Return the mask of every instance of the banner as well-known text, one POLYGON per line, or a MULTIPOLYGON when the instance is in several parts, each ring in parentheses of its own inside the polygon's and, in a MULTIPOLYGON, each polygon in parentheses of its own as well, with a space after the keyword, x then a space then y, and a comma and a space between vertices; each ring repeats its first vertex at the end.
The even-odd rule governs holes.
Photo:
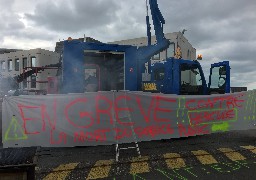
POLYGON ((104 92, 77 94, 47 95, 37 96, 19 96, 5 97, 3 101, 2 118, 2 137, 4 147, 28 147, 32 146, 53 147, 64 147, 83 146, 106 145, 120 143, 125 143, 184 137, 236 130, 243 130, 256 128, 256 90, 251 91, 221 95, 217 94, 213 95, 173 95, 152 93, 124 91, 114 92, 104 92))

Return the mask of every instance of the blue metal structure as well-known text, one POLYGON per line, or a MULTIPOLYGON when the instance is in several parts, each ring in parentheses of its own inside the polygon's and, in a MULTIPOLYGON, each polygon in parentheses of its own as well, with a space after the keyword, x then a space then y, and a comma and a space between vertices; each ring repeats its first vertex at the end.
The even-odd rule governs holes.
POLYGON ((147 30, 148 44, 149 47, 151 44, 151 26, 148 14, 148 1, 146 0, 146 8, 147 14, 146 18, 147 30))
POLYGON ((146 18, 147 26, 148 46, 138 48, 137 56, 140 61, 140 64, 144 65, 146 62, 150 60, 150 58, 156 54, 157 54, 168 48, 170 44, 170 41, 165 38, 163 30, 163 26, 165 23, 163 16, 160 11, 157 2, 157 0, 149 0, 149 2, 152 18, 154 26, 155 33, 157 41, 157 43, 153 45, 151 45, 151 35, 150 28, 151 30, 148 14, 146 18))
POLYGON ((83 93, 84 91, 85 82, 84 81, 86 64, 85 66, 85 50, 92 50, 92 51, 96 50, 100 52, 119 52, 124 53, 124 65, 125 83, 124 81, 125 88, 123 89, 127 90, 136 91, 137 89, 137 82, 138 76, 136 72, 138 71, 137 66, 136 58, 136 54, 137 48, 132 46, 120 45, 115 45, 96 43, 90 43, 73 40, 71 41, 64 41, 63 57, 62 64, 62 82, 61 93, 83 93), (129 83, 133 81, 135 83, 129 83))

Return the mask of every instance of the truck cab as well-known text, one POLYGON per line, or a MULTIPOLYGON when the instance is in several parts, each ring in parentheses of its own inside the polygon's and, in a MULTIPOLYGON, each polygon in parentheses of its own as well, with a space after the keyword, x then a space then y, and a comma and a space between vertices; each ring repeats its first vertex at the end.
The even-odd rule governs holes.
POLYGON ((207 87, 206 80, 201 66, 199 62, 195 60, 195 61, 179 59, 170 58, 165 61, 155 63, 150 66, 148 70, 149 70, 150 74, 144 73, 142 77, 142 90, 148 92, 153 92, 169 94, 186 95, 196 95, 219 94, 230 93, 230 71, 229 62, 225 61, 218 63, 212 64, 210 70, 209 82, 207 87))

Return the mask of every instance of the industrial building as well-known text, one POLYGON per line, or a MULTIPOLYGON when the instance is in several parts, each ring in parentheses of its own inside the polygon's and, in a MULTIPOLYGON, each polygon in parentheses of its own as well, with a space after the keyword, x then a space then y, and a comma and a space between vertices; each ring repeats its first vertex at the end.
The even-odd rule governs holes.
POLYGON ((0 48, 0 54, 9 53, 11 52, 22 51, 21 49, 12 49, 0 48))
MULTIPOLYGON (((35 69, 38 67, 42 67, 46 65, 58 63, 59 59, 59 54, 55 52, 50 51, 38 48, 38 49, 25 50, 0 54, 0 63, 1 83, 0 85, 1 91, 6 91, 10 90, 10 81, 15 77, 21 74, 34 68, 35 69), (5 78, 8 81, 4 81, 5 78)), ((43 71, 39 71, 26 79, 21 83, 19 83, 19 88, 26 90, 30 92, 42 93, 47 91, 47 78, 50 76, 56 76, 57 69, 46 69, 43 71)))

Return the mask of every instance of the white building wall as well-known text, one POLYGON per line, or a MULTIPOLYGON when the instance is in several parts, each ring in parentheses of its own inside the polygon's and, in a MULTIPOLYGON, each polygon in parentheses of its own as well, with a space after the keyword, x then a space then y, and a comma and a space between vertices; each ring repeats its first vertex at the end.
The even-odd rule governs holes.
MULTIPOLYGON (((157 56, 151 59, 153 60, 165 60, 165 59, 170 57, 174 57, 174 54, 178 46, 181 48, 182 54, 182 58, 188 60, 195 60, 196 58, 196 50, 188 41, 181 32, 175 32, 171 33, 166 33, 165 35, 166 39, 169 39, 171 43, 172 43, 167 51, 166 50, 160 53, 160 58, 156 58, 157 56), (167 52, 168 50, 173 52, 172 55, 171 55, 167 57, 167 52)), ((110 44, 128 45, 139 46, 137 47, 143 46, 147 46, 147 37, 140 37, 142 38, 137 38, 133 39, 123 40, 111 42, 108 43, 110 44)), ((156 42, 156 36, 152 36, 151 40, 151 44, 155 44, 156 42)))
MULTIPOLYGON (((13 77, 19 75, 25 71, 31 70, 30 68, 24 69, 23 64, 23 59, 24 61, 27 57, 27 67, 31 67, 32 59, 32 58, 36 58, 35 63, 35 67, 40 67, 51 64, 55 64, 58 63, 59 59, 59 54, 55 52, 50 51, 38 48, 38 49, 27 50, 12 52, 10 53, 0 54, 0 70, 2 77, 6 78, 7 77, 13 77), (8 70, 8 61, 12 59, 12 70, 8 70), (15 60, 18 59, 19 61, 19 69, 15 69, 15 60), (2 67, 2 62, 5 62, 5 67, 2 67)), ((46 82, 48 76, 56 76, 57 70, 55 69, 45 69, 44 71, 40 71, 39 73, 33 75, 36 75, 36 81, 38 81, 36 84, 36 88, 31 88, 31 77, 27 77, 27 88, 26 86, 25 88, 23 83, 18 84, 20 85, 18 86, 22 89, 38 91, 41 90, 47 90, 47 83, 39 83, 42 82, 46 82)))

